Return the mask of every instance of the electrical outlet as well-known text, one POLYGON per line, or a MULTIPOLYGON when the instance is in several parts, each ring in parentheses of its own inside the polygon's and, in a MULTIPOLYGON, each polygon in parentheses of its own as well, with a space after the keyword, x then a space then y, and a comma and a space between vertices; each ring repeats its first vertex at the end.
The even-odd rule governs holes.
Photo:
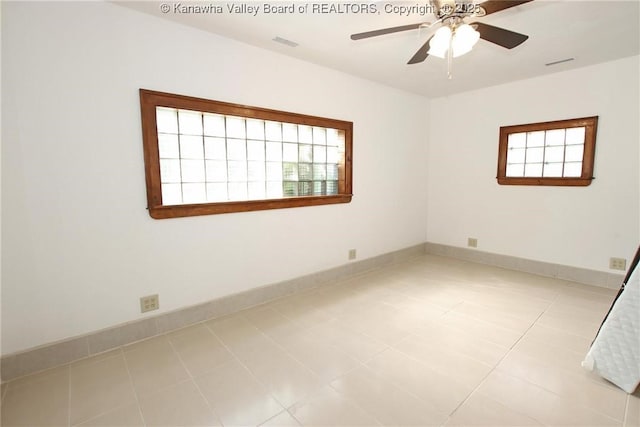
POLYGON ((145 296, 140 298, 140 305, 141 313, 144 313, 150 311, 159 309, 159 298, 157 294, 153 295, 145 296))
POLYGON ((612 269, 617 270, 626 271, 626 259, 622 258, 616 258, 612 257, 611 259, 610 257, 609 268, 612 269))
POLYGON ((468 247, 477 248, 478 243, 478 239, 476 238, 468 238, 468 247))
POLYGON ((356 258, 356 249, 350 249, 348 253, 348 259, 351 260, 355 260, 356 258))

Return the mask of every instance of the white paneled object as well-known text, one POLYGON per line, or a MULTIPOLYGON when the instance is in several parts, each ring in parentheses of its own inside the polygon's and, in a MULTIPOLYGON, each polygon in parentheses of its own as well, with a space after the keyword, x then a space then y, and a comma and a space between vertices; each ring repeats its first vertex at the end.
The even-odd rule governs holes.
POLYGON ((598 334, 584 360, 582 366, 597 373, 604 378, 610 381, 628 393, 633 393, 640 382, 640 268, 636 267, 626 284, 624 289, 615 302, 609 314, 604 321, 598 334))

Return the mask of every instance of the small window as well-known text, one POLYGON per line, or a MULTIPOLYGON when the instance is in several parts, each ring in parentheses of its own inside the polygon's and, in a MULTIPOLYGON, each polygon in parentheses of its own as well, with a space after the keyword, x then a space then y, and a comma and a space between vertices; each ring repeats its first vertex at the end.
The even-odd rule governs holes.
POLYGON ((348 122, 156 92, 140 89, 148 205, 150 214, 154 219, 351 202, 351 184, 352 123, 348 122))
POLYGON ((498 169, 497 183, 504 185, 538 185, 561 186, 588 186, 593 178, 595 144, 598 116, 592 117, 501 127, 500 131, 498 169))

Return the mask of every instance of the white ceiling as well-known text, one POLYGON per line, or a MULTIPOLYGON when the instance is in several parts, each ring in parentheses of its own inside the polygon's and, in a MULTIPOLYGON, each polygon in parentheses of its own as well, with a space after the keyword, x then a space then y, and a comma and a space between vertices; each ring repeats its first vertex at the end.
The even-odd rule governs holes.
MULTIPOLYGON (((453 79, 448 80, 446 74, 446 60, 430 56, 422 64, 406 65, 407 61, 432 33, 428 30, 415 30, 356 41, 350 39, 350 34, 395 26, 436 20, 432 14, 403 16, 385 12, 385 5, 426 5, 427 1, 402 2, 394 1, 373 3, 380 14, 315 14, 311 13, 279 14, 264 14, 263 4, 288 5, 295 3, 271 0, 227 2, 211 2, 205 1, 178 2, 183 5, 222 5, 224 12, 219 14, 162 12, 160 5, 165 2, 172 7, 177 1, 126 1, 118 4, 166 19, 277 52, 415 93, 432 97, 442 96, 635 55, 640 54, 640 0, 617 1, 537 0, 481 18, 467 20, 483 22, 528 35, 529 39, 511 51, 481 39, 470 53, 453 60, 453 79), (262 8, 257 15, 228 13, 227 4, 257 6, 262 8), (297 47, 290 47, 272 40, 276 36, 299 43, 297 47), (573 61, 551 66, 544 64, 573 57, 573 61)), ((316 0, 307 3, 332 4, 316 0)), ((346 0, 335 4, 354 4, 346 0)), ((296 2, 296 7, 306 2, 296 2)))

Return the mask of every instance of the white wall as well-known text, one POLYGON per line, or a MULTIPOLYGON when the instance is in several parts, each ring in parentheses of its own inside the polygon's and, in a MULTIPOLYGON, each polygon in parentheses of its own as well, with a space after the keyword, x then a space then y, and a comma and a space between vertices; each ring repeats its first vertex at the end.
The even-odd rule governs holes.
POLYGON ((228 294, 345 264, 349 248, 357 248, 359 260, 426 241, 426 126, 429 104, 422 98, 135 12, 113 4, 86 2, 50 3, 3 3, 2 146, 2 342, 6 354, 139 318, 138 297, 159 292, 161 311, 173 310, 228 294), (354 198, 351 204, 164 220, 151 220, 145 209, 146 204, 138 93, 139 87, 346 120, 354 121, 354 198))
POLYGON ((457 95, 432 100, 428 172, 428 241, 460 247, 466 246, 468 237, 479 238, 478 250, 603 271, 608 271, 608 257, 623 257, 630 261, 639 242, 639 145, 639 57, 633 57, 616 61, 457 95), (499 126, 599 115, 595 162, 595 179, 590 186, 581 188, 524 186, 499 186, 496 181, 499 126))

